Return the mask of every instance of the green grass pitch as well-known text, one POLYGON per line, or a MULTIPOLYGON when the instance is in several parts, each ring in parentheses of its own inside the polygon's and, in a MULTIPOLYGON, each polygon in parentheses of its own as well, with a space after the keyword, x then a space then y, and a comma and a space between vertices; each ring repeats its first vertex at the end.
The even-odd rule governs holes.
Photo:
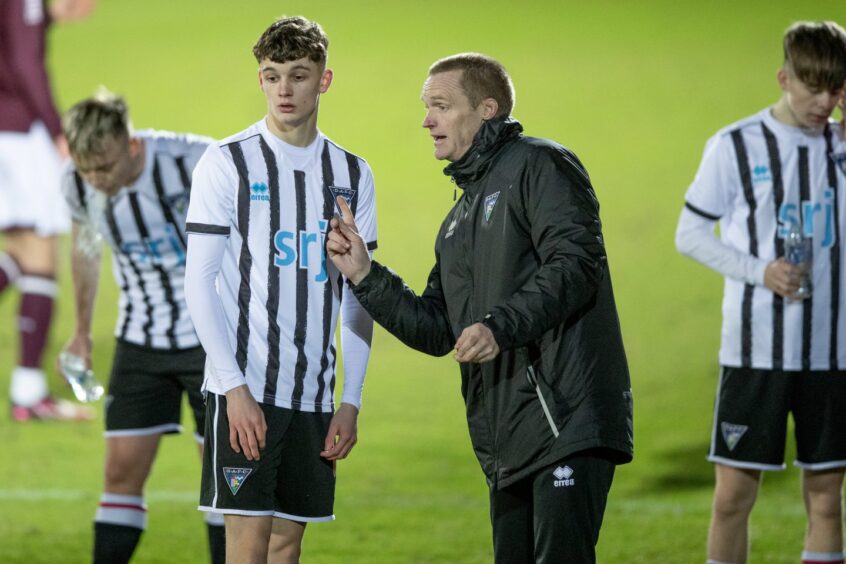
MULTIPOLYGON (((634 387, 636 462, 618 469, 599 543, 599 562, 687 563, 703 561, 713 470, 705 460, 717 369, 721 278, 675 253, 672 237, 685 190, 696 169, 705 140, 719 128, 775 101, 779 93, 775 79, 783 30, 795 19, 843 18, 831 2, 743 1, 534 1, 326 2, 104 0, 88 21, 54 29, 50 41, 52 77, 62 109, 102 85, 127 96, 136 125, 226 137, 258 119, 264 110, 250 47, 275 16, 301 14, 321 22, 331 37, 330 60, 336 80, 321 102, 320 127, 326 134, 369 161, 377 181, 380 249, 376 257, 402 274, 413 288, 422 288, 433 260, 432 244, 441 219, 452 204, 453 188, 432 156, 431 142, 420 126, 424 111, 418 95, 429 64, 437 58, 460 51, 481 51, 499 58, 511 72, 517 88, 516 114, 530 135, 551 137, 574 149, 590 171, 598 196, 634 387)), ((455 361, 420 356, 380 330, 376 334, 359 429, 360 443, 338 469, 337 522, 309 526, 302 561, 320 563, 482 563, 492 559, 485 483, 468 441, 455 361)), ((78 425, 14 424, 0 416, 0 563, 87 562, 91 547, 91 523, 102 485, 102 420, 78 425)), ((147 489, 149 527, 136 554, 136 562, 206 562, 204 528, 196 504, 200 465, 190 435, 165 439, 147 489)), ((766 476, 752 525, 752 562, 796 562, 802 547, 804 520, 797 473, 793 468, 766 476)), ((100 376, 109 374, 117 291, 105 265, 97 305, 94 367, 100 376)), ((7 405, 7 379, 15 358, 14 297, 10 291, 0 301, 0 404, 7 405)), ((48 356, 50 363, 74 327, 66 239, 61 268, 61 292, 48 356)), ((51 387, 65 397, 69 393, 55 377, 51 387)))

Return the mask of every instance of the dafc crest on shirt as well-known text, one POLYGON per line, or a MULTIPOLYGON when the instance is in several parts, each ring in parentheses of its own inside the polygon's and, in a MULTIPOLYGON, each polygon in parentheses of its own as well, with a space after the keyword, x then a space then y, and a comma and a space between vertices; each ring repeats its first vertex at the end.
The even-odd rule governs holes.
POLYGON ((352 210, 354 206, 353 204, 356 194, 356 190, 346 187, 332 185, 328 185, 328 189, 332 195, 335 202, 335 210, 341 215, 336 200, 338 196, 343 197, 347 204, 352 210))

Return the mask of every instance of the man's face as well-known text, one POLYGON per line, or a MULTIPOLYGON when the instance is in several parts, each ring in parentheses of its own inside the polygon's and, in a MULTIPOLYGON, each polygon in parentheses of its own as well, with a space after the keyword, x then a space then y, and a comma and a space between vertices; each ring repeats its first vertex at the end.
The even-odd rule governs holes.
POLYGON ((260 86, 267 100, 268 114, 277 130, 284 132, 289 132, 310 121, 316 124, 319 95, 327 91, 332 81, 332 71, 323 68, 307 57, 283 63, 277 63, 267 59, 261 61, 259 71, 260 86))
POLYGON ((843 87, 833 92, 828 90, 811 88, 803 82, 788 68, 784 68, 779 71, 778 76, 779 83, 784 93, 791 116, 794 121, 793 125, 804 128, 820 129, 825 125, 838 103, 842 103, 844 92, 843 87))
POLYGON ((138 161, 141 157, 141 143, 136 139, 123 138, 117 139, 110 136, 103 139, 100 151, 82 155, 72 155, 78 171, 82 177, 96 189, 113 197, 122 187, 128 185, 135 180, 138 161))
POLYGON ((474 110, 461 84, 463 70, 453 70, 430 75, 424 84, 421 98, 427 110, 422 126, 428 129, 434 141, 436 159, 441 160, 457 161, 466 153, 484 120, 490 118, 490 105, 481 102, 474 110))

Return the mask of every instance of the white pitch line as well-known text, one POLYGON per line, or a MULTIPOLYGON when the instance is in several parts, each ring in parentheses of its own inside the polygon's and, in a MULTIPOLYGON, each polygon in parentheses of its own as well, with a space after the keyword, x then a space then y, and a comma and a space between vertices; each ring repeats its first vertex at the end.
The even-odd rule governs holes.
MULTIPOLYGON (((79 490, 51 489, 36 490, 18 489, 12 490, 0 489, 0 501, 40 502, 45 501, 75 501, 89 499, 95 501, 99 499, 100 492, 79 490)), ((190 502, 199 503, 199 492, 175 491, 164 491, 150 491, 145 494, 145 501, 150 502, 172 502, 177 503, 190 502)))

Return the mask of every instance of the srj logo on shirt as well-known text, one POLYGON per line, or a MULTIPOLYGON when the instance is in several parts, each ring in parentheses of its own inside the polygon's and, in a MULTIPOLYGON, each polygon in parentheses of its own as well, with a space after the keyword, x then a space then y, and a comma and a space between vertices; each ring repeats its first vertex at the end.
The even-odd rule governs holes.
POLYGON ((322 219, 318 223, 319 231, 313 231, 301 230, 297 233, 282 230, 275 232, 274 243, 278 252, 273 263, 278 267, 286 267, 296 262, 298 268, 308 270, 310 264, 314 264, 314 261, 319 261, 320 271, 314 278, 314 282, 323 282, 327 280, 326 258, 324 241, 328 222, 322 219))
POLYGON ((779 209, 778 218, 778 236, 783 239, 788 236, 793 225, 799 225, 802 229, 804 237, 813 238, 821 232, 818 228, 821 224, 822 238, 818 246, 829 249, 835 242, 834 223, 834 192, 830 189, 826 189, 823 193, 823 202, 803 201, 798 205, 794 203, 782 203, 779 209))

